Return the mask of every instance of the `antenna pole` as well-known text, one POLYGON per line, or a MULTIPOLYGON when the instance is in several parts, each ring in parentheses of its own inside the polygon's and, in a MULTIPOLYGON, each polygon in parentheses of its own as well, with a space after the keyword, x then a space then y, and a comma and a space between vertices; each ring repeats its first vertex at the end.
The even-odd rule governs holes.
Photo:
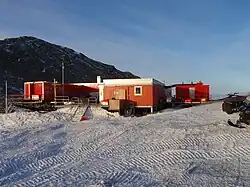
POLYGON ((5 82, 5 112, 7 115, 8 111, 8 88, 7 79, 5 82))

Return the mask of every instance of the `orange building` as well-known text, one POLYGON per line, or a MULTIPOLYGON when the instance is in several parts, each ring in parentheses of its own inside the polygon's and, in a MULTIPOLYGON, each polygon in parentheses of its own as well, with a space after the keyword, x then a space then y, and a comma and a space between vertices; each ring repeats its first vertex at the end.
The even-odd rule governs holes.
POLYGON ((115 92, 122 90, 123 90, 124 95, 122 99, 128 100, 134 102, 136 108, 141 108, 150 109, 151 112, 158 110, 159 106, 165 101, 165 84, 152 78, 139 78, 135 79, 104 79, 102 83, 99 83, 99 100, 100 102, 103 106, 108 105, 108 101, 114 98, 115 92))

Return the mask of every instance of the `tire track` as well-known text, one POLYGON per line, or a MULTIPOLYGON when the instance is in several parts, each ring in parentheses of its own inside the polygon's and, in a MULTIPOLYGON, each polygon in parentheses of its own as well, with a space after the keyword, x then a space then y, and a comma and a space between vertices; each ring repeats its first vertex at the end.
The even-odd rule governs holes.
MULTIPOLYGON (((187 151, 181 150, 171 151, 167 151, 163 153, 151 155, 145 155, 142 157, 138 156, 122 162, 123 169, 122 167, 121 167, 116 163, 109 163, 109 167, 113 170, 124 170, 126 166, 132 166, 147 169, 145 170, 151 171, 154 167, 161 168, 165 168, 171 166, 177 165, 188 161, 195 160, 203 160, 201 159, 208 160, 210 159, 215 160, 229 158, 241 157, 248 156, 250 155, 250 147, 237 147, 239 148, 234 148, 226 150, 215 150, 207 152, 205 151, 187 151)), ((184 178, 188 178, 190 176, 185 176, 184 178)), ((183 184, 186 181, 182 181, 183 184)))
MULTIPOLYGON (((2 177, 0 180, 0 184, 6 183, 8 181, 13 181, 24 177, 26 173, 35 174, 33 173, 38 173, 44 170, 48 170, 54 166, 65 164, 66 165, 67 163, 80 161, 81 159, 97 147, 92 145, 93 146, 88 146, 86 147, 84 146, 77 150, 66 155, 54 156, 39 160, 36 162, 30 163, 26 165, 24 165, 15 169, 15 171, 21 171, 21 173, 13 171, 11 175, 7 175, 6 177, 2 177)), ((6 168, 3 168, 1 165, 0 169, 6 172, 9 168, 13 168, 13 164, 15 167, 15 162, 8 165, 2 165, 6 168)), ((33 179, 37 182, 37 184, 41 177, 40 176, 36 178, 33 179)))
MULTIPOLYGON (((26 165, 22 165, 21 167, 16 167, 16 169, 12 171, 12 172, 11 176, 8 175, 0 179, 0 184, 2 183, 6 183, 6 180, 11 181, 16 180, 20 178, 27 173, 37 173, 47 169, 52 168, 58 165, 64 164, 66 165, 73 162, 77 162, 83 160, 81 159, 86 158, 94 151, 95 151, 101 147, 106 144, 105 142, 110 142, 110 140, 114 140, 118 136, 120 135, 116 135, 110 136, 110 134, 108 133, 103 137, 104 141, 104 143, 98 146, 97 144, 98 140, 98 138, 93 140, 92 142, 88 142, 79 149, 72 151, 65 155, 58 155, 39 160, 36 162, 30 163, 26 165), (22 171, 22 173, 15 173, 15 171, 22 171), (104 140, 105 136, 107 137, 108 136, 109 138, 104 140)), ((20 162, 19 161, 19 157, 18 157, 15 162, 11 162, 11 164, 4 164, 0 166, 0 170, 4 171, 8 171, 9 168, 13 168, 16 162, 20 162)), ((24 158, 27 158, 27 155, 24 155, 24 158)), ((38 178, 35 180, 39 180, 39 176, 38 178)), ((29 158, 32 159, 33 157, 29 158)))
MULTIPOLYGON (((62 144, 63 146, 65 142, 60 141, 58 142, 54 141, 47 144, 45 144, 36 148, 29 153, 22 154, 11 158, 11 159, 8 158, 0 163, 0 184, 2 184, 9 180, 9 177, 14 178, 16 178, 15 175, 19 175, 15 172, 25 172, 30 168, 38 166, 34 163, 34 160, 39 160, 39 161, 50 157, 53 156, 59 152, 60 152, 60 148, 62 144), (52 146, 52 149, 55 149, 53 150, 48 150, 47 151, 46 146, 52 146)), ((43 165, 42 161, 40 165, 43 165)))
POLYGON ((153 160, 151 161, 155 163, 161 162, 165 162, 163 163, 170 165, 174 165, 179 163, 185 160, 185 161, 189 160, 210 159, 217 159, 241 157, 250 155, 250 147, 236 147, 238 148, 233 148, 225 150, 221 150, 201 151, 182 151, 184 150, 174 151, 168 152, 168 151, 163 153, 151 156, 149 156, 149 160, 153 160), (157 160, 153 158, 156 157, 158 162, 155 161, 157 160))
MULTIPOLYGON (((6 155, 3 160, 0 161, 0 171, 1 169, 0 176, 2 177, 6 175, 5 170, 9 171, 9 173, 11 169, 13 172, 17 169, 14 168, 17 168, 21 166, 31 162, 31 160, 36 159, 44 158, 53 155, 53 152, 43 151, 38 150, 42 147, 44 147, 44 148, 48 145, 52 145, 52 146, 56 143, 57 143, 51 136, 47 136, 45 142, 40 141, 40 139, 36 137, 33 141, 31 145, 28 139, 33 136, 36 136, 37 133, 41 133, 40 130, 36 131, 32 133, 28 130, 26 130, 20 133, 16 134, 15 134, 11 137, 10 137, 4 142, 0 145, 1 150, 4 151, 4 150, 8 152, 15 148, 19 153, 19 156, 16 156, 9 158, 9 155, 6 155), (27 146, 32 146, 27 155, 27 150, 25 150, 27 146), (21 139, 16 140, 17 137, 20 137, 21 139), (22 137, 24 133, 25 137, 22 137), (25 134, 27 134, 27 138, 26 136, 25 134), (24 150, 25 152, 22 151, 24 150), (37 152, 32 152, 35 151, 37 152)), ((64 142, 60 141, 58 145, 64 142)), ((42 132, 46 134, 46 130, 42 132)))
MULTIPOLYGON (((91 181, 96 179, 102 176, 107 180, 116 178, 117 183, 126 185, 126 178, 133 177, 127 173, 128 169, 132 167, 136 167, 143 168, 150 171, 156 166, 158 168, 163 168, 167 166, 165 165, 171 166, 185 162, 189 160, 199 160, 203 159, 207 160, 212 159, 219 160, 217 159, 233 158, 236 156, 238 157, 248 155, 250 155, 250 147, 238 147, 240 148, 235 148, 227 150, 214 150, 210 152, 200 151, 170 151, 159 154, 152 155, 148 155, 144 157, 135 157, 130 160, 126 160, 118 162, 113 162, 98 164, 98 166, 92 167, 90 171, 86 172, 79 172, 77 178, 81 180, 91 181), (121 173, 117 174, 115 173, 121 171, 127 171, 123 174, 121 173), (103 171, 100 173, 99 171, 103 171)), ((60 171, 52 176, 56 177, 49 180, 58 180, 62 179, 66 175, 75 176, 71 172, 76 173, 80 171, 75 169, 68 171, 60 171)), ((28 184, 40 184, 43 180, 38 177, 30 180, 34 182, 23 183, 23 185, 20 184, 19 186, 25 186, 28 184)), ((187 184, 187 180, 192 176, 186 175, 182 177, 182 181, 179 181, 180 184, 187 184)), ((48 174, 46 178, 51 174, 48 174)))
MULTIPOLYGON (((214 150, 209 152, 201 151, 185 151, 181 150, 177 151, 168 151, 160 154, 150 155, 146 155, 143 157, 135 157, 130 160, 129 159, 129 163, 135 166, 149 170, 151 170, 155 167, 160 168, 168 168, 175 165, 180 165, 187 162, 195 160, 216 160, 229 158, 232 159, 240 157, 250 156, 250 147, 237 147, 239 148, 234 148, 226 150, 214 150)), ((184 177, 183 175, 183 180, 187 180, 191 178, 191 175, 185 173, 184 177)), ((188 184, 187 181, 181 181, 181 183, 186 184, 188 184)))
MULTIPOLYGON (((81 148, 68 153, 67 155, 54 156, 40 160, 36 162, 23 166, 25 167, 18 168, 18 170, 20 170, 31 173, 37 173, 43 171, 43 170, 52 168, 57 165, 61 164, 65 164, 66 165, 70 163, 80 161, 84 158, 91 157, 90 153, 99 149, 110 142, 111 141, 113 141, 119 137, 123 134, 128 131, 128 129, 124 131, 117 135, 109 136, 109 138, 105 140, 102 144, 98 146, 97 144, 97 140, 93 140, 93 142, 88 142, 87 146, 82 145, 82 147, 81 148)), ((16 179, 21 178, 18 174, 19 173, 15 173, 7 180, 12 180, 16 179)), ((4 179, 6 178, 2 178, 1 180, 0 178, 0 184, 4 179)), ((36 180, 40 180, 39 176, 38 178, 37 176, 36 180)), ((134 129, 134 126, 130 127, 134 129)))
POLYGON ((133 184, 133 185, 138 184, 142 185, 143 184, 150 184, 154 181, 150 175, 146 173, 142 173, 133 171, 123 170, 111 170, 107 168, 107 166, 104 167, 96 169, 98 170, 93 170, 94 168, 88 171, 83 172, 83 168, 75 169, 78 167, 71 168, 63 171, 59 170, 53 171, 53 173, 48 172, 44 175, 41 177, 33 178, 27 181, 23 182, 19 182, 16 186, 18 187, 38 185, 45 185, 49 183, 53 183, 54 185, 58 184, 58 186, 61 186, 60 182, 61 183, 66 177, 69 184, 71 179, 72 180, 76 183, 82 184, 86 185, 91 183, 102 184, 106 186, 115 185, 120 185, 127 186, 133 184))
POLYGON ((223 134, 223 135, 199 139, 196 137, 191 137, 183 139, 171 139, 159 142, 156 143, 158 144, 152 143, 146 144, 146 143, 131 145, 133 142, 132 143, 125 146, 114 145, 110 147, 105 147, 104 151, 98 153, 97 157, 108 158, 109 156, 114 157, 112 156, 118 157, 122 155, 141 155, 149 153, 167 151, 165 150, 182 149, 190 149, 193 147, 196 149, 201 146, 204 148, 208 147, 206 146, 212 147, 213 145, 220 144, 223 142, 234 141, 242 140, 246 139, 250 139, 250 134, 248 133, 240 133, 236 135, 230 134, 223 134))
MULTIPOLYGON (((239 175, 240 170, 238 168, 239 163, 237 162, 237 158, 230 158, 232 157, 228 158, 224 158, 213 160, 207 159, 209 160, 204 160, 196 162, 192 162, 190 166, 184 169, 183 173, 180 177, 182 183, 190 183, 190 181, 194 181, 197 177, 198 176, 205 175, 209 175, 211 179, 215 178, 216 179, 220 177, 224 177, 222 178, 227 181, 233 178, 235 178, 236 179, 239 175), (235 159, 236 159, 236 163, 235 160, 235 159)), ((214 181, 217 182, 219 181, 214 181)))
MULTIPOLYGON (((152 169, 152 166, 156 165, 161 168, 164 165, 174 165, 181 162, 183 160, 188 161, 186 160, 203 159, 215 159, 224 158, 227 156, 231 157, 235 156, 250 155, 250 147, 243 148, 245 147, 239 147, 239 148, 228 150, 216 150, 209 152, 211 153, 196 151, 177 151, 165 152, 161 154, 155 155, 147 155, 147 158, 137 157, 127 161, 123 161, 122 164, 116 163, 111 164, 108 169, 102 167, 99 169, 102 169, 108 179, 110 175, 114 175, 115 171, 122 171, 126 170, 126 166, 131 166, 131 165, 148 169, 148 170, 152 169), (161 163, 160 165, 155 163, 161 163)), ((43 181, 47 181, 51 174, 46 175, 48 176, 38 177, 32 178, 31 180, 21 184, 18 186, 23 186, 43 183, 43 181)), ((51 180, 58 180, 62 178, 66 175, 75 171, 76 170, 69 170, 65 171, 58 171, 58 173, 54 174, 51 180)), ((88 172, 82 173, 78 176, 82 179, 91 180, 97 177, 95 171, 88 172)), ((78 155, 70 155, 73 157, 62 158, 58 158, 53 162, 55 166, 55 164, 73 161, 72 159, 78 155)), ((30 169, 34 169, 34 167, 39 168, 36 164, 39 164, 34 162, 34 165, 31 165, 30 169)), ((43 164, 46 165, 50 161, 44 161, 43 164)), ((40 163, 40 169, 44 169, 42 165, 40 163)), ((84 149, 78 152, 81 153, 87 149, 84 149)))

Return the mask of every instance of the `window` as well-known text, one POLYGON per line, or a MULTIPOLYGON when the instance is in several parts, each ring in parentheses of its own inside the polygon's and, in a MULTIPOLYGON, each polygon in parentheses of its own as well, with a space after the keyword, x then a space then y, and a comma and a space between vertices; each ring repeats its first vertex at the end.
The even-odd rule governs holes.
POLYGON ((142 94, 142 86, 135 86, 134 89, 134 95, 137 96, 141 96, 142 94))

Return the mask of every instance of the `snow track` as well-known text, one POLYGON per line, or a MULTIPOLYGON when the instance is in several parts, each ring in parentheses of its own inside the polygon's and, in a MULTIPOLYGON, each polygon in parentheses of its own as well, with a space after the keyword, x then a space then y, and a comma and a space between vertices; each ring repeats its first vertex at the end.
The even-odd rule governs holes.
MULTIPOLYGON (((64 117, 49 117, 49 113, 43 115, 50 119, 60 119, 52 122, 43 123, 43 119, 36 125, 23 122, 22 126, 14 128, 3 128, 0 132, 0 176, 0 186, 47 186, 51 185, 60 186, 162 186, 250 186, 250 134, 247 129, 236 129, 226 125, 227 115, 221 111, 220 102, 209 105, 162 113, 138 118, 127 118, 117 117, 97 107, 91 107, 87 114, 92 119, 85 121, 79 121, 86 108, 85 106, 77 107, 77 106, 61 109, 55 113, 51 113, 51 116, 64 115, 64 117)), ((236 118, 237 114, 231 117, 236 118)))
POLYGON ((106 148, 102 154, 106 156, 111 154, 111 157, 118 157, 124 155, 130 154, 131 155, 142 155, 146 154, 147 155, 150 153, 159 152, 176 149, 183 150, 196 150, 200 148, 198 147, 206 148, 208 149, 214 145, 219 149, 218 145, 224 145, 226 141, 227 142, 232 141, 234 142, 238 140, 250 140, 250 134, 246 133, 246 134, 243 133, 238 136, 232 136, 231 138, 230 134, 221 135, 220 137, 211 137, 208 139, 203 139, 189 138, 181 140, 177 139, 171 139, 161 142, 154 143, 129 145, 130 150, 129 148, 128 150, 126 146, 117 146, 106 148))

